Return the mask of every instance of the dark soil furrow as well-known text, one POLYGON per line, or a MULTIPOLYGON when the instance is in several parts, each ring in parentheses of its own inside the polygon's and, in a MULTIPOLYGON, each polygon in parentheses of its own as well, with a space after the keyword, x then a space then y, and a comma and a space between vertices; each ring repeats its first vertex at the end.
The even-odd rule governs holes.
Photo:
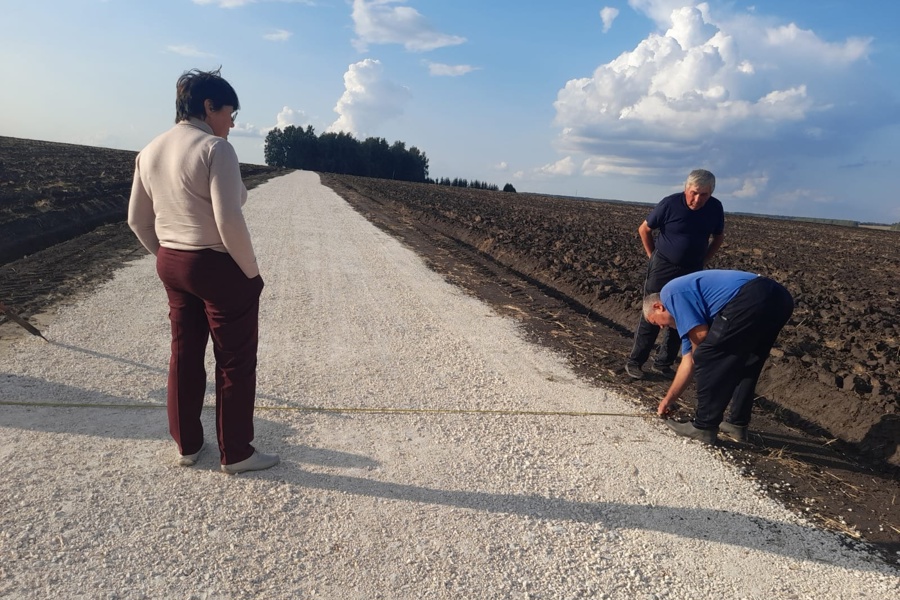
MULTIPOLYGON (((536 341, 565 353, 580 375, 631 396, 653 411, 669 382, 653 376, 635 383, 622 374, 637 313, 644 264, 636 229, 650 207, 620 205, 582 201, 458 189, 322 174, 323 180, 369 220, 409 245, 449 280, 493 305, 498 312, 517 318, 536 341), (592 228, 584 219, 602 220, 601 228, 592 228), (540 212, 540 218, 527 217, 528 210, 540 212), (486 222, 493 223, 488 230, 479 228, 486 222), (612 233, 616 228, 633 233, 612 233)), ((900 561, 900 471, 885 458, 897 456, 896 386, 876 395, 827 385, 803 357, 816 347, 794 348, 796 333, 786 331, 772 358, 763 381, 750 444, 723 443, 720 450, 725 458, 736 462, 771 495, 827 527, 848 534, 848 544, 860 539, 870 541, 892 561, 900 561), (852 439, 866 418, 869 426, 861 443, 852 439)), ((760 263, 791 242, 791 227, 786 223, 751 217, 730 217, 728 225, 732 248, 725 247, 717 267, 752 270, 785 280, 799 298, 795 329, 814 310, 803 296, 827 287, 807 260, 802 272, 774 264, 765 269, 760 263), (747 250, 743 244, 747 236, 758 239, 747 250)), ((858 331, 842 331, 837 322, 818 329, 821 339, 843 339, 852 344, 867 344, 858 331)), ((816 225, 854 245, 883 233, 861 232, 816 225)), ((880 288, 871 297, 890 298, 891 290, 880 288)), ((867 314, 868 308, 848 306, 848 310, 867 314)), ((684 410, 687 414, 693 399, 687 395, 684 410)), ((851 293, 841 286, 834 296, 851 293)), ((853 290, 855 298, 867 295, 853 290)))
MULTIPOLYGON (((727 241, 714 267, 760 271, 786 284, 798 300, 794 317, 781 336, 759 388, 761 395, 750 444, 742 446, 726 442, 719 448, 724 458, 735 461, 770 494, 823 525, 874 544, 895 562, 900 558, 900 455, 900 331, 897 276, 900 271, 900 233, 742 216, 727 215, 727 241)), ((591 201, 325 175, 322 179, 367 218, 416 250, 438 273, 517 320, 534 340, 567 355, 577 373, 638 400, 650 412, 664 391, 667 381, 651 377, 636 383, 625 378, 622 369, 636 318, 645 262, 636 230, 651 206, 608 201, 591 201)), ((79 235, 87 221, 113 206, 122 213, 132 175, 134 152, 130 152, 0 137, 0 226, 16 222, 0 239, 17 249, 0 262, 0 300, 26 318, 90 292, 130 258, 146 254, 121 219, 79 235), (24 251, 28 230, 43 231, 38 245, 24 251), (47 233, 58 229, 65 232, 61 239, 47 233)), ((248 188, 278 173, 272 168, 242 164, 248 188)), ((688 395, 683 412, 688 414, 692 400, 688 395)))

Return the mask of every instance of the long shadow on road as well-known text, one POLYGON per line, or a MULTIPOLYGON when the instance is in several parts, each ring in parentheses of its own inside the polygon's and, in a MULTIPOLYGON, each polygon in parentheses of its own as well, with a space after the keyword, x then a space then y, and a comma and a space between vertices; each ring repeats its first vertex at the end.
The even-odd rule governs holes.
MULTIPOLYGON (((634 529, 659 532, 685 538, 706 540, 796 559, 841 566, 851 554, 860 557, 860 553, 838 548, 838 540, 823 541, 823 532, 812 527, 762 518, 724 510, 627 504, 615 502, 582 502, 536 495, 493 493, 474 491, 437 489, 401 483, 380 481, 350 476, 317 473, 301 470, 289 477, 289 481, 303 487, 415 503, 448 506, 482 512, 515 515, 547 521, 565 521, 581 523, 600 523, 612 529, 634 529)), ((888 572, 890 568, 872 553, 855 562, 853 569, 888 572)), ((259 473, 259 477, 283 477, 283 475, 259 473)))
MULTIPOLYGON (((838 566, 849 563, 852 569, 885 572, 890 568, 873 554, 864 554, 840 546, 838 539, 811 526, 768 519, 725 510, 603 502, 584 502, 532 494, 500 493, 432 488, 400 482, 389 482, 337 474, 312 472, 295 466, 303 463, 333 468, 367 468, 378 465, 377 461, 362 455, 283 442, 285 463, 273 470, 249 475, 280 484, 287 483, 300 487, 421 504, 448 506, 495 514, 515 515, 546 521, 602 524, 611 529, 636 529, 742 547, 766 553, 838 566)), ((0 402, 23 398, 33 405, 0 411, 0 427, 121 439, 165 439, 164 416, 145 410, 132 410, 135 416, 133 426, 121 427, 121 420, 113 427, 102 411, 150 408, 162 413, 164 406, 158 403, 137 403, 133 400, 18 375, 0 375, 0 402), (74 404, 68 409, 64 403, 42 408, 36 405, 50 398, 64 398, 74 404), (52 411, 68 411, 65 419, 54 417, 52 411), (102 405, 89 409, 89 404, 102 405)), ((274 420, 258 419, 257 428, 268 437, 285 440, 297 433, 288 424, 274 420)))

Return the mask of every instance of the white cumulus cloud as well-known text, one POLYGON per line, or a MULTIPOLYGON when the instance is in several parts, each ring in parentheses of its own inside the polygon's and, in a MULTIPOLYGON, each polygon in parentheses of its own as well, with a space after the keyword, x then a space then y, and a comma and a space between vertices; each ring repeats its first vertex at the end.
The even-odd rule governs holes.
POLYGON ((755 174, 743 178, 730 194, 737 198, 756 197, 761 191, 766 189, 769 178, 766 174, 755 174))
POLYGON ((295 126, 301 128, 305 128, 309 123, 309 119, 306 113, 301 110, 296 110, 285 105, 275 118, 276 122, 274 126, 266 127, 261 127, 241 120, 240 113, 238 116, 238 120, 230 132, 230 136, 250 138, 259 137, 265 137, 272 129, 276 128, 283 129, 289 126, 295 126))
POLYGON ((301 110, 296 110, 285 105, 276 117, 276 128, 283 129, 288 126, 306 126, 309 122, 309 118, 305 112, 301 110))
POLYGON ((398 44, 412 52, 424 52, 443 47, 461 44, 467 40, 462 37, 440 33, 417 10, 405 5, 406 0, 353 0, 352 17, 357 38, 353 44, 359 51, 365 51, 370 44, 398 44))
POLYGON ((386 121, 401 115, 406 104, 411 97, 410 90, 385 78, 381 62, 374 59, 367 59, 350 65, 344 76, 345 91, 333 109, 340 117, 327 128, 328 132, 344 132, 351 133, 357 137, 366 137, 374 134, 378 127, 386 121))
POLYGON ((575 162, 571 156, 568 156, 558 161, 545 165, 536 170, 540 174, 555 176, 566 176, 573 175, 576 171, 577 168, 575 162))
POLYGON ((777 170, 787 168, 770 159, 790 148, 803 155, 833 152, 849 121, 871 131, 879 125, 874 117, 860 114, 858 101, 863 98, 862 69, 871 50, 871 39, 851 38, 835 42, 820 38, 814 32, 749 13, 715 13, 706 3, 690 6, 683 0, 629 0, 629 5, 653 19, 659 28, 630 50, 597 67, 591 75, 571 80, 557 93, 555 123, 561 128, 557 146, 565 154, 588 156, 581 164, 582 173, 595 175, 614 174, 641 178, 653 183, 680 181, 688 170, 705 164, 745 182, 736 188, 740 194, 761 193, 769 181, 777 180, 777 170))
MULTIPOLYGON (((659 27, 663 29, 667 28, 670 22, 671 15, 673 11, 684 7, 691 4, 690 0, 628 0, 628 4, 637 11, 645 14, 656 22, 659 27)), ((705 4, 698 5, 705 10, 708 6, 705 4)))
POLYGON ((600 11, 600 15, 603 25, 603 29, 601 30, 605 33, 608 32, 611 28, 614 21, 619 14, 619 10, 615 8, 611 7, 605 7, 600 11))
POLYGON ((264 129, 252 124, 244 122, 237 122, 234 127, 230 130, 229 135, 231 137, 243 137, 250 138, 263 137, 268 131, 268 129, 264 129))

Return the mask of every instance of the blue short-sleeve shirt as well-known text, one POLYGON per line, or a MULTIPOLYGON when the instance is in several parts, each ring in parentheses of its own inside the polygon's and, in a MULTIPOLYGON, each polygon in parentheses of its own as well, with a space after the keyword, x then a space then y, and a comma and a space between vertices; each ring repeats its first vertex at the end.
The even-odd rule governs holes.
POLYGON ((733 270, 704 270, 673 279, 661 289, 660 298, 663 305, 674 318, 679 335, 682 341, 682 356, 690 352, 692 348, 688 335, 690 330, 699 325, 711 326, 714 318, 722 309, 739 291, 744 284, 759 276, 752 273, 733 270))

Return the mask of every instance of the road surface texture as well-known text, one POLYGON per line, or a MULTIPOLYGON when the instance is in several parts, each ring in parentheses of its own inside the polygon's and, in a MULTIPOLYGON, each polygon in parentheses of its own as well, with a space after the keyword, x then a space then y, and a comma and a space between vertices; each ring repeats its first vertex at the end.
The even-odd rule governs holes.
MULTIPOLYGON (((209 447, 194 468, 175 467, 175 446, 167 435, 164 405, 169 332, 165 296, 151 256, 127 263, 100 289, 39 321, 48 340, 22 335, 0 347, 0 459, 5 468, 0 497, 0 597, 17 598, 656 598, 896 598, 900 592, 900 573, 864 548, 802 520, 767 496, 720 452, 676 437, 633 401, 580 380, 559 356, 526 341, 517 325, 429 271, 415 254, 357 214, 311 172, 294 172, 253 189, 245 209, 266 285, 262 298, 256 446, 281 455, 283 463, 268 471, 229 476, 220 472, 217 453, 209 447)), ((204 417, 208 441, 214 447, 211 382, 204 417)))

